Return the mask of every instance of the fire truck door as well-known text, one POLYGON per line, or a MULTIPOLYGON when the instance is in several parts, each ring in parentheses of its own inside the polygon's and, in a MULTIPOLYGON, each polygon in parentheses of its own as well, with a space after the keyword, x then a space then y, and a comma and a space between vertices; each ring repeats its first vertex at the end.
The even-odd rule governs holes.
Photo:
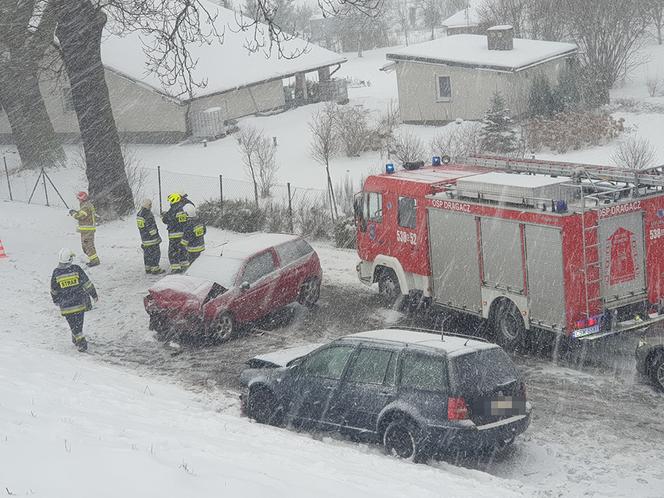
POLYGON ((379 192, 363 192, 361 219, 357 235, 358 251, 365 258, 371 260, 378 254, 384 253, 386 249, 384 246, 385 242, 384 211, 384 194, 379 192))
POLYGON ((631 213, 600 219, 599 224, 600 257, 601 271, 601 294, 606 304, 612 307, 644 296, 646 292, 644 261, 643 216, 642 210, 631 213))

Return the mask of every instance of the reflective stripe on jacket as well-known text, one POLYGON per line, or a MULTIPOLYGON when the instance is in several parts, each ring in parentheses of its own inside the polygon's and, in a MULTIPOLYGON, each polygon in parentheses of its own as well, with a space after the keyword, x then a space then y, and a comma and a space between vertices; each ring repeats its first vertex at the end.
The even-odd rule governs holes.
POLYGON ((190 218, 185 224, 181 244, 186 247, 186 250, 190 253, 195 253, 204 251, 205 249, 204 235, 206 234, 206 228, 203 223, 199 222, 197 218, 190 218))
POLYGON ((142 242, 142 247, 144 248, 156 245, 162 242, 154 216, 150 210, 146 208, 142 208, 137 214, 136 220, 142 242))
POLYGON ((96 212, 95 208, 89 200, 80 205, 80 209, 71 215, 78 221, 78 226, 77 230, 80 232, 87 231, 96 231, 96 212))
POLYGON ((171 205, 168 211, 162 214, 162 221, 167 227, 169 235, 169 239, 177 239, 182 238, 184 226, 187 220, 187 215, 182 209, 184 203, 180 202, 171 205))
POLYGON ((86 311, 91 308, 90 297, 97 298, 97 293, 95 287, 89 279, 87 275, 78 265, 72 264, 60 264, 53 272, 51 280, 51 294, 53 302, 59 306, 62 315, 77 313, 86 311))

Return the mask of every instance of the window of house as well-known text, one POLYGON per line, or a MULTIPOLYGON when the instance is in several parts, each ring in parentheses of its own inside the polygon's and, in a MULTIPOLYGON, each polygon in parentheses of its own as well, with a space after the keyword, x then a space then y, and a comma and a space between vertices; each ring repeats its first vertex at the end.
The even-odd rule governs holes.
POLYGON ((66 112, 74 112, 73 100, 71 91, 71 87, 66 87, 62 89, 62 93, 63 109, 66 112))
POLYGON ((447 101, 451 100, 451 84, 449 76, 437 76, 437 101, 447 101))
POLYGON ((405 228, 409 228, 413 229, 416 228, 416 199, 408 197, 400 197, 398 203, 398 225, 405 228))
POLYGON ((383 215, 382 210, 382 194, 380 193, 371 192, 367 194, 367 202, 368 210, 367 217, 369 221, 380 223, 382 222, 383 215))

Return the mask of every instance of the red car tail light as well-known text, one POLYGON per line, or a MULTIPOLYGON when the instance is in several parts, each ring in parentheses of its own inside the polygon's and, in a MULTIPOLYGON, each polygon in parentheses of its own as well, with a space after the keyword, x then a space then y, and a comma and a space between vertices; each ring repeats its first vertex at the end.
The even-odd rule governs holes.
POLYGON ((464 398, 460 397, 449 397, 448 400, 448 420, 463 420, 468 419, 468 408, 464 398))

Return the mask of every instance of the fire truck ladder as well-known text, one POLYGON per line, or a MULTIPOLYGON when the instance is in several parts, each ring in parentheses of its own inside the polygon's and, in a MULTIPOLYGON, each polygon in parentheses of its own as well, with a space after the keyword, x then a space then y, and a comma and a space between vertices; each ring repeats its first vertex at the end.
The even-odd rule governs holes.
POLYGON ((581 207, 582 241, 585 301, 586 315, 587 320, 591 317, 591 310, 596 309, 594 304, 602 300, 601 293, 601 276, 598 222, 599 218, 596 214, 595 221, 591 224, 587 226, 586 215, 592 211, 587 210, 585 204, 585 198, 582 194, 581 201, 581 207))
POLYGON ((460 164, 481 167, 494 170, 501 170, 518 173, 542 174, 556 176, 567 176, 579 179, 583 177, 593 181, 621 183, 635 187, 649 187, 664 188, 664 165, 637 170, 615 167, 553 161, 505 158, 479 155, 466 158, 459 161, 460 164))

